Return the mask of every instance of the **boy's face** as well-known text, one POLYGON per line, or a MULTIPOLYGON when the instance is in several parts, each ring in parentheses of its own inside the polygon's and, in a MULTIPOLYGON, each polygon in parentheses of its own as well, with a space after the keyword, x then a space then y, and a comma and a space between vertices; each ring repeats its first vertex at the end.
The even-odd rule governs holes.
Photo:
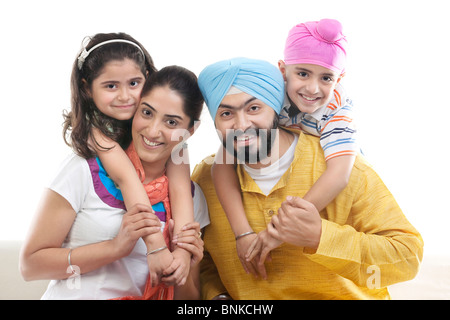
POLYGON ((286 65, 282 60, 279 63, 280 72, 281 71, 286 82, 286 92, 291 103, 298 107, 300 111, 310 114, 314 112, 321 107, 327 105, 333 97, 334 91, 335 88, 340 79, 340 75, 336 72, 318 65, 308 64, 304 64, 286 65))

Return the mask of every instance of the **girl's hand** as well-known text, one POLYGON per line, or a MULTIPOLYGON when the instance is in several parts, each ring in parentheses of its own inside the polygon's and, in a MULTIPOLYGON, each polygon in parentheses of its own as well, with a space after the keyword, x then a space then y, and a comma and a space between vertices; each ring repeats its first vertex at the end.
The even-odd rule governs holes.
MULTIPOLYGON (((203 257, 203 241, 201 238, 200 225, 196 222, 185 225, 180 233, 172 237, 172 244, 177 247, 174 251, 174 261, 170 267, 163 272, 168 276, 162 280, 169 285, 183 285, 186 281, 190 268, 197 265, 203 257)), ((171 219, 169 222, 169 229, 172 236, 174 223, 171 219)))
POLYGON ((164 271, 173 264, 174 260, 174 255, 170 252, 168 248, 163 250, 152 254, 147 255, 147 260, 149 267, 149 271, 151 279, 151 286, 153 287, 158 285, 163 279, 164 275, 164 271))
POLYGON ((189 260, 190 262, 190 256, 191 256, 189 252, 185 250, 180 248, 176 248, 172 253, 174 258, 172 262, 168 268, 164 269, 163 274, 161 281, 165 283, 166 285, 171 286, 171 285, 182 286, 185 284, 189 274, 190 268, 189 260))
POLYGON ((181 232, 173 237, 172 243, 188 251, 192 255, 191 258, 190 265, 193 266, 197 265, 203 258, 204 244, 201 235, 200 226, 198 222, 192 222, 194 223, 189 223, 183 227, 181 232))

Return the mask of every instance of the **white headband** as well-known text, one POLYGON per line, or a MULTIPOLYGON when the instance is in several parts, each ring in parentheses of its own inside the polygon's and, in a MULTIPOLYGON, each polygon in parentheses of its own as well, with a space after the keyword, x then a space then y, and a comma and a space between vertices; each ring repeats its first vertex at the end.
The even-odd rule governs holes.
POLYGON ((112 39, 114 40, 110 40, 102 42, 94 46, 88 51, 86 51, 86 46, 83 50, 78 58, 78 68, 80 71, 87 57, 88 57, 91 52, 101 46, 105 45, 105 44, 121 42, 122 43, 127 43, 133 45, 139 49, 145 60, 145 55, 141 47, 137 44, 131 41, 126 40, 122 39, 112 39))

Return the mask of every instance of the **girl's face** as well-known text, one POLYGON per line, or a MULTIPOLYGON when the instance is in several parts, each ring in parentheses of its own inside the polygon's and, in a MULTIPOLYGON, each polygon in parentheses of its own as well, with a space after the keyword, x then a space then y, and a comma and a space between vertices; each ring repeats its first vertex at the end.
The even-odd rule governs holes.
POLYGON ((106 63, 99 76, 93 80, 90 90, 91 97, 99 110, 106 115, 118 120, 128 120, 132 118, 136 111, 139 101, 142 88, 145 81, 145 77, 136 63, 132 60, 128 59, 122 60, 114 60, 106 63))
POLYGON ((321 107, 327 105, 333 97, 335 87, 339 81, 340 77, 338 73, 324 67, 318 65, 308 64, 285 65, 284 62, 280 61, 279 66, 286 82, 286 92, 291 102, 297 106, 300 111, 311 114, 321 107))
POLYGON ((136 113, 133 120, 132 129, 133 142, 138 155, 145 169, 146 165, 154 166, 158 164, 165 165, 171 154, 174 148, 188 132, 190 122, 190 118, 183 110, 183 100, 177 92, 172 90, 166 86, 161 87, 154 87, 149 93, 142 97, 136 113))

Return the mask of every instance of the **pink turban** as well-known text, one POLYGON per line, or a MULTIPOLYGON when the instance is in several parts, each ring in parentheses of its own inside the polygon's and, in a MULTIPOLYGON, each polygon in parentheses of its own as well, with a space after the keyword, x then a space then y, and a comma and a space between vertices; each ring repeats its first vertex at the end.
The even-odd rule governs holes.
POLYGON ((331 19, 323 19, 319 21, 308 22, 299 24, 292 28, 289 33, 286 41, 285 52, 284 51, 285 59, 284 60, 287 65, 298 64, 312 64, 319 65, 337 72, 341 74, 344 73, 346 58, 346 49, 347 42, 345 37, 342 32, 342 26, 339 21, 331 19))

